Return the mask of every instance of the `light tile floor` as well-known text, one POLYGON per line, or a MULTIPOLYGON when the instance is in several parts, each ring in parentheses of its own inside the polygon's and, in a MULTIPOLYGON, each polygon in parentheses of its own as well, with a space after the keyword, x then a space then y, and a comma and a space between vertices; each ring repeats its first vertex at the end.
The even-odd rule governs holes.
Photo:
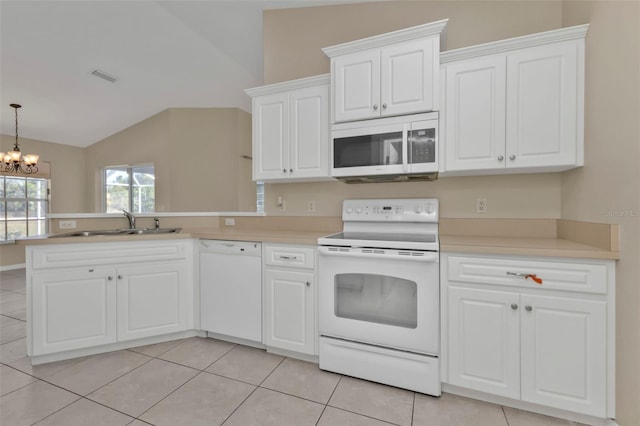
POLYGON ((88 425, 186 425, 241 425, 311 425, 328 426, 351 425, 485 425, 489 426, 570 425, 570 422, 447 394, 438 398, 319 370, 317 365, 268 353, 261 350, 212 339, 192 338, 35 366, 26 358, 25 295, 25 273, 24 269, 0 272, 0 426, 39 425, 83 426, 88 425))

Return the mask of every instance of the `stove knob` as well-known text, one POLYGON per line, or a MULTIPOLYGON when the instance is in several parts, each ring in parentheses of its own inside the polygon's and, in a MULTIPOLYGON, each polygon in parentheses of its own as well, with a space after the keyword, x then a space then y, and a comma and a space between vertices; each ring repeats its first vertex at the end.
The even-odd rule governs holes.
POLYGON ((419 214, 423 212, 423 210, 421 206, 417 206, 414 210, 416 214, 419 214))
POLYGON ((429 215, 430 214, 434 213, 434 206, 432 204, 428 204, 426 207, 426 211, 429 215))
POLYGON ((353 211, 353 209, 351 208, 346 208, 346 212, 347 214, 351 214, 353 211))
POLYGON ((362 212, 362 208, 356 208, 355 210, 356 214, 361 214, 362 212))

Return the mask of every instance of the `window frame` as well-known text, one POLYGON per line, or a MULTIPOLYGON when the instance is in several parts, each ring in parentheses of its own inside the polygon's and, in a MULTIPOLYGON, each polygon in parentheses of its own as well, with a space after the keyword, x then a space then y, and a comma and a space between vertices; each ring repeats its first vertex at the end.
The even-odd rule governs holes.
POLYGON ((141 163, 139 164, 117 165, 106 166, 102 168, 102 183, 101 187, 102 191, 102 212, 106 214, 108 205, 107 202, 107 174, 108 170, 121 169, 126 169, 128 177, 128 199, 129 203, 127 210, 133 213, 140 213, 133 210, 133 187, 134 189, 133 178, 134 169, 153 167, 154 185, 154 201, 153 210, 149 212, 142 212, 145 213, 155 213, 156 209, 155 196, 156 185, 155 184, 155 163, 141 163))
POLYGON ((3 233, 4 237, 0 237, 0 243, 9 243, 15 241, 15 238, 9 238, 8 231, 8 226, 10 222, 25 222, 26 235, 18 237, 19 238, 40 235, 46 235, 49 231, 49 223, 48 216, 50 212, 51 200, 51 179, 43 177, 33 177, 21 174, 14 175, 2 174, 0 177, 0 184, 2 187, 2 197, 0 197, 0 203, 4 203, 4 214, 1 222, 4 227, 3 233), (24 197, 7 197, 6 179, 24 179, 24 197), (7 202, 25 202, 25 218, 11 219, 8 216, 7 202), (45 194, 44 198, 33 198, 29 196, 28 184, 29 180, 33 180, 44 181, 45 185, 45 194), (30 202, 45 202, 44 216, 41 218, 37 216, 30 215, 30 211, 29 206, 30 202), (42 220, 44 223, 44 231, 41 233, 31 233, 30 230, 29 222, 35 220, 37 221, 42 220))

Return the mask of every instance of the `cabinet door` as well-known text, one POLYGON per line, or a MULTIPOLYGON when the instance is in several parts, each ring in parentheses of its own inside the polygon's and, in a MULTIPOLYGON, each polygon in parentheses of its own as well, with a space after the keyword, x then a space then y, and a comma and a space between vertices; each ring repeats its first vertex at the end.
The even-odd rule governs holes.
POLYGON ((531 167, 575 165, 577 161, 578 85, 580 81, 577 68, 579 42, 575 41, 566 42, 522 49, 507 55, 507 122, 506 129, 507 143, 506 147, 507 167, 531 167))
POLYGON ((79 268, 71 270, 61 270, 42 272, 33 271, 31 283, 32 287, 33 355, 38 355, 111 343, 116 342, 116 292, 115 269, 107 268, 79 268))
POLYGON ((439 59, 438 38, 431 38, 392 45, 381 49, 381 86, 380 107, 381 115, 399 115, 436 110, 439 93, 439 59))
POLYGON ((253 98, 253 162, 254 166, 253 173, 253 180, 281 179, 289 177, 288 151, 289 137, 289 107, 288 94, 284 93, 253 98))
POLYGON ((328 85, 302 89, 291 92, 289 96, 290 102, 290 161, 291 177, 297 178, 318 177, 329 177, 329 106, 328 102, 329 96, 329 90, 328 85))
POLYGON ((443 145, 445 149, 445 167, 446 171, 467 170, 479 170, 505 168, 505 112, 506 60, 504 55, 495 55, 483 58, 477 58, 446 64, 446 115, 444 116, 446 140, 443 145))
POLYGON ((334 100, 333 122, 352 121, 380 116, 380 49, 372 49, 356 53, 340 56, 332 59, 332 80, 334 100))
POLYGON ((118 340, 122 341, 186 330, 189 312, 189 304, 193 303, 188 298, 188 278, 186 262, 176 261, 177 262, 152 263, 118 268, 117 272, 118 304, 118 340))
POLYGON ((448 301, 449 376, 449 383, 455 385, 511 398, 519 399, 520 394, 520 380, 519 363, 520 357, 519 326, 519 297, 517 293, 460 288, 449 286, 448 291, 448 301))
POLYGON ((606 417, 606 347, 606 302, 530 295, 522 295, 522 400, 600 417, 606 417))
POLYGON ((298 272, 283 270, 267 269, 265 273, 265 345, 307 354, 314 354, 316 349, 315 323, 314 276, 312 272, 298 272))

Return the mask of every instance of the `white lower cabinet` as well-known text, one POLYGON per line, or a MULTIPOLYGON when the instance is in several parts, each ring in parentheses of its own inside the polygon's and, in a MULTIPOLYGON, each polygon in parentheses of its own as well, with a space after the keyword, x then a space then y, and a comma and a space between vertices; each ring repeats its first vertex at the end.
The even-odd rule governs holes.
POLYGON ((32 347, 30 355, 35 356, 86 348, 135 339, 183 331, 193 327, 192 262, 190 242, 158 242, 152 244, 120 243, 53 245, 27 248, 28 299, 31 325, 28 335, 32 347), (77 254, 82 252, 84 259, 77 254), (155 257, 160 261, 151 261, 155 257))
POLYGON ((174 261, 176 262, 153 263, 124 267, 117 269, 117 302, 118 320, 117 333, 119 341, 135 339, 186 330, 188 317, 189 306, 192 302, 189 298, 186 283, 188 272, 186 262, 174 261))
POLYGON ((265 249, 264 282, 264 342, 267 347, 275 348, 310 355, 317 355, 316 302, 316 285, 314 263, 315 248, 310 247, 266 245, 265 249))
POLYGON ((442 261, 443 310, 444 340, 448 372, 446 382, 452 385, 500 396, 603 418, 613 416, 613 336, 614 306, 609 294, 613 292, 613 261, 565 262, 513 257, 501 258, 464 255, 444 255, 442 261), (598 286, 585 287, 586 291, 557 291, 564 283, 557 280, 558 276, 568 277, 574 284, 591 283, 601 267, 608 271, 600 277, 606 281, 598 286), (542 280, 542 285, 525 276, 532 273, 542 280), (477 280, 481 273, 486 278, 484 283, 477 280), (500 269, 500 259, 507 267, 500 269), (532 269, 536 264, 541 271, 532 269))
POLYGON ((31 277, 32 299, 33 354, 36 355, 112 343, 116 342, 116 268, 81 268, 58 271, 35 272, 31 277))

